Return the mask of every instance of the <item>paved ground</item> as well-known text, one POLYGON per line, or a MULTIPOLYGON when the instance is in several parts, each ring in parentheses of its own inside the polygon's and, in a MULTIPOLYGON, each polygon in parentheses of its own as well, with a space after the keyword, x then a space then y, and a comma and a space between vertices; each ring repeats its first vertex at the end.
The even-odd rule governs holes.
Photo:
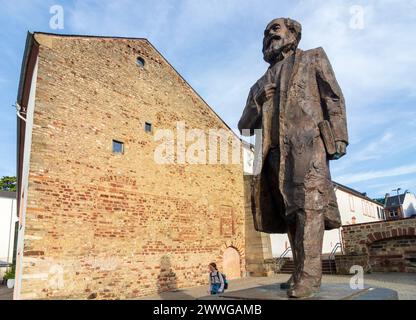
MULTIPOLYGON (((372 274, 364 274, 364 285, 388 288, 397 291, 401 300, 416 300, 416 273, 374 273, 372 274)), ((251 278, 247 278, 229 281, 229 292, 259 286, 283 282, 287 280, 289 276, 284 274, 279 274, 272 277, 251 278)), ((167 292, 157 295, 145 297, 141 299, 147 300, 151 299, 160 300, 186 300, 199 298, 207 295, 208 286, 198 287, 183 289, 172 292, 167 292)), ((337 283, 349 285, 351 277, 349 276, 337 275, 323 275, 323 283, 337 283)))
MULTIPOLYGON (((416 273, 373 273, 373 274, 364 274, 364 281, 366 285, 388 288, 397 291, 401 300, 416 300, 416 273)), ((244 289, 270 284, 282 282, 288 280, 288 275, 279 274, 271 277, 256 277, 231 280, 229 285, 230 287, 229 292, 244 289)), ((141 299, 147 299, 164 300, 168 299, 177 300, 191 300, 202 297, 207 295, 208 286, 203 286, 178 290, 173 292, 168 292, 157 295, 145 297, 141 299)), ((338 283, 349 284, 351 277, 349 276, 333 275, 324 275, 323 279, 323 283, 338 283)), ((0 286, 0 300, 8 300, 12 299, 12 290, 11 290, 4 286, 0 286)))
POLYGON ((13 293, 13 289, 8 289, 7 286, 1 285, 0 286, 0 300, 12 300, 13 293))

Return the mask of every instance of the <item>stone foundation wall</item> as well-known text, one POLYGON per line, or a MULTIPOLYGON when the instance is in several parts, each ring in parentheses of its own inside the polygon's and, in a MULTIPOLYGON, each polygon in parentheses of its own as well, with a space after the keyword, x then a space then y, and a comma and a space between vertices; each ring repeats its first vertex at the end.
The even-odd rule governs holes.
POLYGON ((367 271, 382 272, 416 272, 416 218, 403 219, 343 226, 342 232, 343 238, 344 250, 346 254, 339 263, 341 270, 345 270, 348 265, 352 265, 356 262, 364 267, 367 271))
POLYGON ((369 263, 369 257, 365 254, 361 254, 363 255, 336 255, 335 257, 336 269, 338 274, 350 274, 351 267, 355 266, 359 266, 363 267, 364 272, 367 272, 371 270, 369 263))
POLYGON ((398 238, 375 241, 371 244, 369 250, 370 259, 372 263, 372 271, 379 272, 416 272, 416 236, 403 236, 398 238))
POLYGON ((276 261, 276 258, 272 258, 270 259, 266 259, 264 262, 264 266, 266 270, 267 274, 267 275, 271 275, 277 273, 279 273, 280 269, 279 271, 276 261))

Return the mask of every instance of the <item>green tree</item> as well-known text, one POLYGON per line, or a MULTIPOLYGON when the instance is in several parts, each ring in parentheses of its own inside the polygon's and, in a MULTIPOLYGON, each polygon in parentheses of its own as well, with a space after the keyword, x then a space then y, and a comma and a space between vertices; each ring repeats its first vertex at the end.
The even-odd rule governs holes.
POLYGON ((384 206, 385 202, 385 198, 375 198, 377 199, 372 199, 378 202, 382 205, 384 206))
POLYGON ((0 190, 5 191, 15 192, 16 190, 17 178, 14 176, 3 176, 0 180, 0 190))

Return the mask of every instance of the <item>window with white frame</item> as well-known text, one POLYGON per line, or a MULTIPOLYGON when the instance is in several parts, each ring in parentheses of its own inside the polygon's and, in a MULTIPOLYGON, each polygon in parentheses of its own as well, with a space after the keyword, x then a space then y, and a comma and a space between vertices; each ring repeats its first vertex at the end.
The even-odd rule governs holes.
POLYGON ((390 217, 397 217, 398 215, 398 210, 394 209, 392 209, 389 211, 390 217))

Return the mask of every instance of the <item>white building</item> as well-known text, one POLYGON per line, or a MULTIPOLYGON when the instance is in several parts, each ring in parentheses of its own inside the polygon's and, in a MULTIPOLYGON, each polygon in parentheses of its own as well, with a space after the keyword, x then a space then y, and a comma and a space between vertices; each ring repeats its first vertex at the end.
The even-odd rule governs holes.
MULTIPOLYGON (((341 218, 342 225, 354 224, 378 221, 386 219, 384 211, 383 205, 378 202, 367 197, 366 194, 335 182, 333 183, 341 218)), ((325 231, 322 252, 324 254, 341 251, 342 239, 342 228, 325 231)), ((280 257, 283 253, 287 251, 287 256, 291 256, 291 251, 287 250, 290 246, 289 240, 286 234, 271 234, 270 237, 273 257, 280 257)), ((248 143, 244 143, 243 157, 244 165, 244 174, 249 175, 253 174, 254 151, 254 146, 248 143)), ((416 202, 413 203, 416 207, 416 202)))
POLYGON ((16 211, 16 192, 0 191, 0 267, 2 267, 0 270, 0 275, 4 272, 5 266, 13 262, 13 256, 15 233, 15 226, 18 219, 16 211))
MULTIPOLYGON (((333 182, 339 209, 341 216, 342 225, 355 224, 385 220, 383 205, 367 197, 365 193, 361 193, 355 190, 335 182, 333 182)), ((342 239, 341 228, 328 231, 325 231, 323 245, 322 253, 325 254, 331 253, 337 244, 342 244, 342 239)), ((291 245, 286 234, 272 234, 271 237, 273 256, 278 257, 291 245)), ((338 247, 337 252, 341 251, 341 247, 338 247)), ((288 256, 291 255, 289 251, 288 256)))

